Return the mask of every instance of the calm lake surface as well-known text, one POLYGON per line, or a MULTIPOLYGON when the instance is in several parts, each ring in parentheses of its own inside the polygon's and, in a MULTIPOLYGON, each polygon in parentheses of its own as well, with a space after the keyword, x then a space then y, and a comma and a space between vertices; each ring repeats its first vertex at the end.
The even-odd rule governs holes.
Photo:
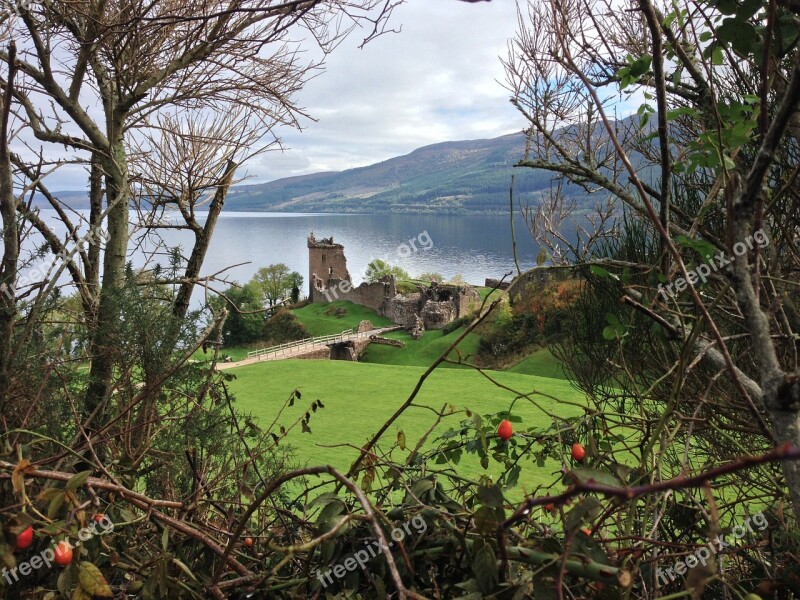
MULTIPOLYGON (((306 294, 308 290, 308 252, 306 241, 310 231, 318 238, 333 236, 334 241, 344 245, 350 274, 356 284, 361 283, 368 262, 378 258, 403 267, 413 276, 426 272, 437 272, 448 278, 461 274, 468 283, 483 284, 486 277, 498 278, 515 269, 509 218, 504 216, 358 215, 263 213, 222 213, 203 267, 203 275, 215 273, 233 265, 239 265, 225 272, 229 279, 244 283, 261 267, 281 262, 304 276, 306 294)), ((538 250, 522 218, 515 221, 518 257, 522 269, 534 266, 538 250)), ((159 234, 167 246, 189 248, 194 237, 186 231, 160 230, 159 234)), ((148 236, 132 254, 132 261, 136 267, 144 266, 146 253, 157 246, 153 236, 148 236)), ((150 260, 167 266, 166 257, 162 255, 150 260)))

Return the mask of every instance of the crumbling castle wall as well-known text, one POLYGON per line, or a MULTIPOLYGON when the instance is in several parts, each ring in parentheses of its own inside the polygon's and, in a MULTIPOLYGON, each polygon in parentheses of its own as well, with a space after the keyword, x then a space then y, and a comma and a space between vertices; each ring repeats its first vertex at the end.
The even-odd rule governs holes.
POLYGON ((442 329, 449 323, 457 318, 457 308, 453 302, 449 301, 429 301, 424 304, 420 317, 421 316, 426 330, 435 330, 442 329))
POLYGON ((332 238, 315 239, 313 233, 308 236, 310 297, 311 302, 324 303, 343 300, 371 308, 381 315, 389 318, 394 322, 407 327, 414 327, 420 317, 425 329, 441 329, 453 320, 470 313, 480 306, 481 297, 472 286, 444 284, 433 282, 427 287, 420 286, 418 293, 403 295, 397 293, 394 277, 386 277, 375 283, 363 283, 354 288, 347 268, 343 245, 334 243, 332 238))
POLYGON ((422 296, 419 292, 406 295, 396 295, 390 299, 387 307, 386 316, 394 322, 407 327, 413 325, 415 319, 419 314, 422 304, 422 296))
POLYGON ((380 314, 386 316, 386 308, 389 301, 396 293, 394 278, 389 278, 373 283, 362 282, 358 287, 353 287, 349 280, 340 280, 335 278, 328 280, 328 288, 318 290, 314 302, 327 303, 339 300, 344 300, 371 308, 380 314))

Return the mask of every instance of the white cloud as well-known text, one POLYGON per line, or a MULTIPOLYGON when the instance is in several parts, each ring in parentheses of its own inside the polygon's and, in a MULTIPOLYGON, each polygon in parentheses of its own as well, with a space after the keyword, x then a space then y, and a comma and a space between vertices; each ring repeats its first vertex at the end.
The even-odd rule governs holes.
POLYGON ((359 51, 357 47, 361 39, 356 32, 329 57, 325 71, 310 81, 298 97, 299 105, 305 107, 317 122, 304 122, 302 133, 286 128, 279 132, 288 147, 282 158, 271 152, 247 169, 254 181, 266 181, 286 176, 363 166, 409 152, 421 146, 444 141, 497 136, 522 129, 522 119, 508 101, 509 94, 502 86, 504 75, 500 57, 505 55, 508 40, 516 31, 516 7, 511 0, 472 4, 449 0, 410 0, 394 12, 392 25, 402 32, 381 36, 359 51))

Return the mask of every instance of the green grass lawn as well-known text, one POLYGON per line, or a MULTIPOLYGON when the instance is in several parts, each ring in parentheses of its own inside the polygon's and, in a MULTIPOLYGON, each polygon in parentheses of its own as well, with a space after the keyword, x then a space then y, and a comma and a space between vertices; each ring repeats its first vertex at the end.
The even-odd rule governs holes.
POLYGON ((480 295, 482 300, 484 300, 488 297, 491 296, 490 302, 499 297, 504 293, 503 290, 486 287, 477 287, 476 289, 480 295))
MULTIPOLYGON (((385 337, 402 341, 406 344, 405 348, 374 344, 368 346, 362 356, 361 361, 366 363, 428 367, 459 337, 465 328, 461 328, 447 335, 442 335, 442 331, 432 330, 426 331, 419 340, 413 340, 407 332, 403 331, 389 333, 385 337)), ((474 355, 477 351, 479 335, 471 333, 460 343, 458 348, 462 356, 474 355)), ((449 357, 454 360, 458 360, 458 354, 454 352, 449 357)), ((446 364, 442 366, 456 366, 446 364)))
MULTIPOLYGON (((247 353, 252 350, 257 348, 246 348, 236 347, 228 348, 224 347, 220 349, 220 357, 224 357, 225 355, 229 355, 235 361, 243 360, 247 358, 247 353)), ((206 355, 203 355, 201 350, 200 352, 199 350, 200 360, 204 359, 202 357, 210 358, 212 356, 210 352, 206 355)))
POLYGON ((341 333, 343 330, 357 328, 361 320, 369 320, 375 328, 395 325, 390 319, 380 316, 372 309, 345 301, 337 301, 327 304, 321 304, 313 303, 292 312, 306 328, 311 336, 321 336, 341 333), (344 314, 340 317, 335 314, 338 309, 344 310, 344 314))
POLYGON ((509 372, 561 379, 567 378, 563 367, 556 357, 546 348, 542 348, 524 359, 506 371, 509 372))
MULTIPOLYGON (((425 369, 418 366, 369 364, 340 361, 290 360, 256 364, 229 371, 237 377, 231 384, 239 410, 253 415, 264 425, 270 424, 294 388, 301 391, 302 399, 285 411, 279 422, 287 427, 304 414, 312 401, 320 399, 326 407, 312 415, 310 426, 312 433, 301 433, 299 427, 291 431, 287 441, 297 449, 299 462, 310 465, 329 464, 347 470, 358 451, 344 444, 360 447, 407 398, 425 369)), ((415 403, 437 408, 450 403, 459 410, 468 409, 480 415, 507 410, 515 394, 499 388, 476 372, 460 369, 442 369, 434 372, 424 385, 415 403)), ((530 393, 534 390, 581 404, 581 396, 565 381, 513 373, 492 372, 499 381, 521 392, 530 393)), ((385 450, 394 442, 399 429, 404 430, 409 448, 413 446, 433 423, 434 414, 424 408, 410 408, 388 432, 382 446, 385 450)), ((557 480, 558 463, 550 460, 541 468, 532 461, 525 461, 520 483, 512 495, 519 497, 524 491, 557 480)), ((516 402, 513 413, 523 420, 514 427, 517 431, 549 425, 550 419, 539 409, 525 400, 516 402)), ((475 456, 465 454, 457 469, 458 476, 477 477, 483 474, 497 475, 499 466, 492 461, 488 471, 482 470, 475 456)), ((539 395, 540 405, 562 416, 574 416, 583 412, 579 406, 565 405, 539 395)), ((440 433, 466 417, 462 414, 451 418, 435 430, 440 433)), ((408 450, 395 455, 395 460, 401 460, 408 454, 408 450)))

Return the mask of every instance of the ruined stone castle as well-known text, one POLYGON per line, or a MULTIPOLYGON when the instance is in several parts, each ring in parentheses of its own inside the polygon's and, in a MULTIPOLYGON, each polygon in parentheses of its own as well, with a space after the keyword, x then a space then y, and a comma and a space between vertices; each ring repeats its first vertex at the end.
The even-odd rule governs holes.
POLYGON ((380 314, 403 326, 413 327, 420 319, 425 329, 440 329, 452 321, 471 312, 480 305, 481 297, 472 286, 431 283, 427 285, 418 285, 418 291, 405 295, 397 293, 394 277, 389 276, 375 283, 361 283, 358 287, 353 286, 347 267, 343 244, 334 243, 333 238, 316 239, 313 234, 308 236, 310 300, 317 303, 328 303, 337 300, 345 300, 371 308, 380 314))

